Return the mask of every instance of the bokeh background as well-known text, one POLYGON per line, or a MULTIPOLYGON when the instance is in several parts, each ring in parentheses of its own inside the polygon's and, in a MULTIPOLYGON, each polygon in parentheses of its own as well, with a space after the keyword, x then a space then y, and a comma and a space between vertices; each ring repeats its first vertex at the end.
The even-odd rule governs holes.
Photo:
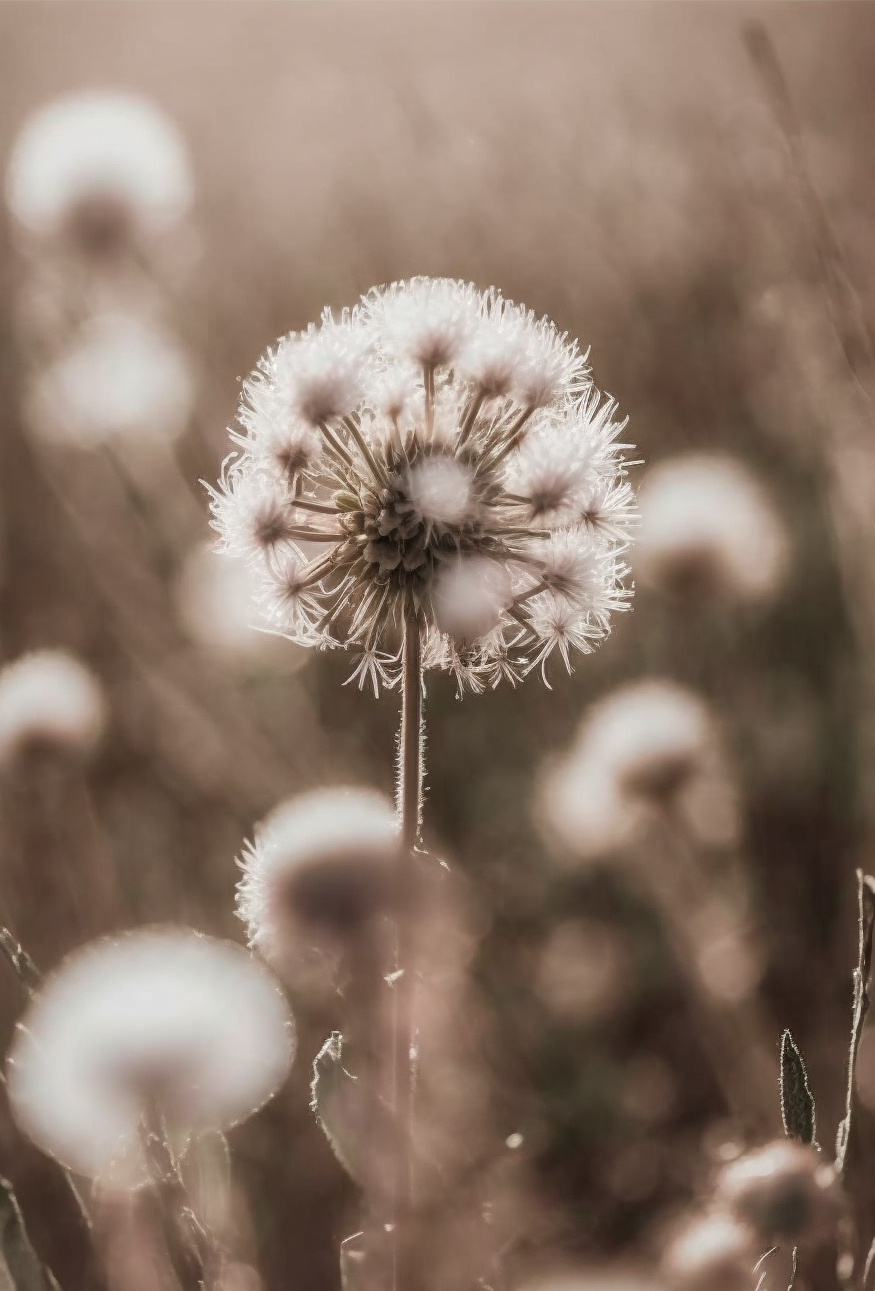
MULTIPOLYGON (((740 791, 748 934, 760 947, 756 999, 777 1064, 779 1032, 789 1025, 805 1052, 827 1145, 841 1110, 855 940, 854 866, 868 863, 867 634, 866 489, 875 459, 865 355, 850 367, 819 215, 840 245, 862 335, 874 314, 875 9, 864 3, 299 3, 0 3, 0 165, 29 114, 52 98, 97 87, 146 94, 175 121, 190 153, 195 203, 148 263, 84 270, 26 247, 7 218, 0 262, 0 651, 7 662, 34 648, 62 647, 89 664, 106 688, 109 734, 87 768, 45 753, 6 767, 0 780, 0 916, 43 968, 98 933, 167 919, 242 940, 233 911, 236 855, 255 822, 283 796, 318 784, 365 783, 390 791, 397 701, 344 687, 345 661, 240 632, 240 611, 209 601, 207 565, 186 562, 210 536, 203 480, 217 478, 243 377, 267 343, 379 283, 423 272, 495 284, 591 345, 596 381, 617 398, 647 465, 686 451, 729 451, 754 471, 789 536, 790 571, 772 599, 753 608, 676 599, 644 586, 605 647, 546 689, 539 680, 459 702, 448 679, 429 682, 427 839, 464 878, 478 938, 473 977, 489 1022, 478 1057, 490 1074, 498 1140, 511 1136, 525 1190, 512 1264, 519 1275, 552 1260, 651 1268, 660 1237, 737 1133, 663 926, 643 891, 619 865, 558 866, 533 820, 533 792, 544 765, 567 745, 589 704, 625 680, 653 675, 688 684, 714 705, 740 791), (32 426, 30 387, 90 310, 138 309, 178 339, 198 392, 184 432, 163 448, 48 443, 32 426), (788 132, 743 39, 750 23, 763 24, 783 67, 816 206, 787 155, 788 132)), ((249 1256, 269 1289, 335 1287, 338 1241, 355 1227, 355 1195, 307 1112, 309 1067, 325 1018, 300 1001, 301 1055, 289 1087, 232 1139, 237 1175, 249 1202, 249 1256)), ((14 1181, 36 1242, 76 1286, 84 1277, 51 1168, 3 1116, 0 1167, 14 1181)), ((0 989, 0 1024, 5 1042, 24 1003, 11 972, 0 989)), ((864 1050, 869 1091, 875 1107, 875 1051, 864 1050)), ((776 1091, 771 1135, 782 1132, 776 1091)))

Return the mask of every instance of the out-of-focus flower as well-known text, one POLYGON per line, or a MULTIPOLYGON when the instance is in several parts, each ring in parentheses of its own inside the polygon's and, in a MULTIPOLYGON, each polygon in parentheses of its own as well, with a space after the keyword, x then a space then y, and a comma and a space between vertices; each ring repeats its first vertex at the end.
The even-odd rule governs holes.
POLYGON ((66 351, 40 374, 29 395, 28 420, 37 436, 51 442, 89 448, 113 439, 134 441, 146 451, 151 443, 174 438, 183 431, 190 415, 194 396, 193 376, 178 342, 134 316, 109 314, 94 317, 66 351))
POLYGON ((231 660, 275 663, 287 672, 306 661, 308 653, 289 648, 289 643, 263 631, 253 631, 252 624, 260 619, 258 608, 253 599, 252 581, 243 561, 220 556, 209 541, 192 547, 175 581, 174 597, 179 617, 191 639, 202 648, 231 660))
POLYGON ((281 966, 320 931, 350 935, 386 907, 391 895, 399 843, 397 817, 389 800, 373 790, 331 788, 309 792, 281 803, 256 830, 254 841, 246 845, 240 863, 244 874, 238 886, 238 915, 247 925, 250 944, 271 962, 281 966))
POLYGON ((662 1285, 644 1271, 625 1264, 589 1265, 583 1267, 554 1270, 541 1276, 528 1279, 520 1291, 662 1291, 662 1285))
POLYGON ((663 1272, 672 1291, 750 1291, 756 1283, 754 1267, 763 1251, 756 1248, 749 1229, 735 1219, 724 1214, 716 1213, 695 1218, 670 1244, 663 1258, 663 1272))
POLYGON ((727 456, 694 454, 665 461, 647 473, 640 489, 640 523, 637 531, 634 570, 643 582, 666 591, 688 594, 724 595, 739 601, 762 601, 774 593, 786 571, 788 556, 787 535, 766 493, 748 470, 740 463, 727 456))
POLYGON ((572 857, 579 859, 599 856, 629 844, 642 835, 657 814, 671 808, 703 842, 726 842, 734 835, 736 824, 735 797, 709 709, 698 697, 672 682, 648 680, 628 685, 611 694, 589 711, 569 752, 543 778, 537 808, 542 824, 572 857))
POLYGON ((820 1157, 815 1148, 784 1139, 775 1141, 740 1157, 723 1168, 715 1183, 715 1196, 718 1203, 739 1220, 749 1225, 761 1241, 770 1244, 805 1245, 819 1241, 833 1233, 840 1214, 841 1202, 834 1169, 820 1157))
POLYGON ((148 1172, 141 1139, 145 1116, 152 1109, 163 1117, 171 1144, 183 1143, 189 1134, 208 1129, 224 1130, 249 1116, 273 1095, 285 1077, 294 1052, 294 1026, 284 998, 271 976, 241 948, 180 927, 152 928, 96 942, 70 956, 42 987, 16 1031, 7 1067, 9 1097, 16 1120, 33 1141, 66 1166, 111 1188, 130 1188, 145 1183, 148 1172))
POLYGON ((13 216, 27 232, 43 237, 64 237, 82 249, 100 252, 118 247, 132 235, 153 234, 170 226, 185 213, 192 200, 192 182, 185 146, 176 127, 157 106, 134 94, 90 90, 50 102, 30 116, 21 128, 10 160, 6 180, 6 199, 13 216))
POLYGON ((608 634, 612 614, 627 607, 625 552, 634 508, 614 401, 595 392, 577 345, 522 307, 458 281, 419 278, 371 291, 353 310, 280 340, 245 384, 235 442, 241 451, 226 462, 219 488, 210 490, 213 521, 226 551, 250 558, 269 625, 305 646, 348 646, 359 654, 353 675, 360 683, 393 685, 400 675, 399 628, 415 616, 425 633, 424 666, 449 670, 461 688, 475 690, 524 675, 558 653, 570 670, 572 651, 590 652, 608 634))
POLYGON ((7 761, 22 749, 37 745, 48 745, 70 750, 82 755, 89 755, 98 744, 106 723, 106 706, 102 689, 97 679, 80 661, 62 650, 41 650, 22 656, 5 667, 0 674, 0 761, 7 761))

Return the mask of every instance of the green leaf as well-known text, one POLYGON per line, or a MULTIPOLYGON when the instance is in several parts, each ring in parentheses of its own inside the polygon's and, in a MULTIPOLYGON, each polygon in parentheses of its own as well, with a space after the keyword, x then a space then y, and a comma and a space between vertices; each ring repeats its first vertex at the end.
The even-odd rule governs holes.
POLYGON ((780 1095, 783 1126, 787 1136, 816 1147, 816 1111, 815 1102, 809 1086, 806 1067, 801 1053, 792 1036, 790 1030, 786 1028, 781 1039, 780 1064, 780 1095))
POLYGON ((53 1275, 41 1263, 33 1249, 26 1231, 23 1218, 11 1185, 7 1180, 0 1178, 0 1281, 1 1291, 60 1291, 53 1275))

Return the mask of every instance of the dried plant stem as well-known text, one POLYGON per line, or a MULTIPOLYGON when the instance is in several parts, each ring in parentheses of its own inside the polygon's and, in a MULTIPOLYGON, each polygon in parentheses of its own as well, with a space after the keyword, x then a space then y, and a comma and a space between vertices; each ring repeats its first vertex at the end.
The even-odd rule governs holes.
POLYGON ((412 912, 415 882, 414 851, 419 841, 423 787, 423 720, 422 631, 419 619, 412 607, 406 614, 404 624, 401 719, 397 759, 397 801, 401 838, 396 894, 398 909, 396 933, 395 973, 393 984, 392 1054, 394 1118, 394 1175, 391 1209, 391 1283, 393 1291, 410 1291, 410 1254, 406 1242, 406 1218, 411 1210, 412 1100, 413 994, 414 989, 412 912))
POLYGON ((168 1144, 164 1119, 155 1105, 147 1109, 142 1132, 142 1140, 149 1171, 156 1194, 160 1221, 168 1259, 182 1291, 199 1291, 210 1288, 218 1281, 223 1261, 216 1242, 192 1210, 178 1166, 168 1144))

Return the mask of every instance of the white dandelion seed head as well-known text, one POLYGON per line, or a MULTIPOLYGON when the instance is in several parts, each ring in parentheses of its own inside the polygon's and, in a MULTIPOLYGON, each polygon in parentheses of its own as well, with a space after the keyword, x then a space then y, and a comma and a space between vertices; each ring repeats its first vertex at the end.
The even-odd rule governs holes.
POLYGON ((678 812, 699 840, 713 845, 730 842, 737 828, 736 798, 713 719, 703 700, 674 683, 649 680, 623 686, 590 709, 569 752, 544 774, 537 810, 542 824, 572 859, 592 859, 634 843, 658 813, 670 808, 678 812))
POLYGON ((192 182, 185 145, 176 127, 156 105, 134 94, 90 90, 50 102, 29 117, 18 135, 6 175, 6 199, 13 217, 28 232, 43 237, 71 236, 76 242, 100 246, 130 231, 150 235, 169 227, 185 214, 192 200, 192 182))
POLYGON ((41 744, 58 747, 86 756, 92 753, 98 744, 106 726, 107 710, 102 687, 92 672, 76 658, 64 651, 46 649, 23 655, 0 671, 0 761, 7 761, 23 748, 41 744))
POLYGON ((451 672, 461 690, 479 691, 505 680, 515 683, 536 667, 544 674, 554 656, 571 669, 573 653, 588 653, 608 634, 613 616, 629 606, 625 558, 635 509, 614 402, 595 393, 577 346, 523 308, 464 283, 419 278, 370 291, 355 308, 278 342, 246 383, 235 442, 239 450, 210 496, 214 523, 226 551, 250 556, 267 624, 305 646, 350 648, 357 656, 352 677, 361 685, 392 686, 400 677, 399 630, 415 615, 422 627, 425 665, 451 672), (486 596, 488 630, 464 642, 444 631, 448 569, 476 558, 502 567, 501 592, 486 596), (290 445, 293 470, 276 469, 276 444, 290 445), (499 353, 514 379, 498 376, 499 353), (547 445, 549 461, 541 467, 538 448, 547 445))
POLYGON ((670 1286, 678 1291, 750 1291, 755 1280, 754 1265, 763 1252, 755 1247, 750 1230, 729 1215, 716 1212, 693 1219, 673 1240, 664 1254, 662 1268, 670 1286))
POLYGON ((834 1230, 841 1208, 834 1168, 825 1162, 814 1147, 786 1139, 780 1139, 749 1152, 724 1166, 716 1180, 714 1192, 717 1203, 738 1221, 749 1226, 764 1243, 775 1244, 805 1245, 825 1237, 834 1230))
POLYGON ((295 1048, 294 1026, 285 999, 271 975, 240 947, 178 927, 157 927, 98 941, 71 955, 41 987, 16 1031, 7 1064, 7 1085, 14 1118, 35 1143, 67 1167, 110 1188, 128 1189, 146 1182, 147 1172, 140 1141, 142 1119, 149 1104, 161 1111, 173 1143, 205 1129, 225 1130, 252 1114, 275 1093, 286 1076, 295 1048))
POLYGON ((88 449, 112 440, 129 442, 148 451, 150 443, 172 440, 184 430, 192 410, 195 392, 192 373, 183 351, 173 339, 134 316, 113 314, 96 316, 73 341, 71 347, 41 373, 31 391, 27 411, 29 424, 37 436, 50 442, 88 449))
POLYGON ((284 801, 262 822, 240 860, 243 875, 238 885, 237 913, 247 926, 249 941, 270 962, 283 965, 302 939, 323 932, 349 933, 372 918, 388 900, 399 846, 398 820, 390 800, 377 792, 360 788, 331 788, 312 791, 284 801))
POLYGON ((668 591, 718 593, 740 601, 765 601, 777 590, 786 572, 789 552, 786 532, 763 488, 746 467, 731 458, 719 455, 693 454, 664 462, 647 473, 641 488, 641 516, 636 538, 635 572, 648 584, 668 591))

